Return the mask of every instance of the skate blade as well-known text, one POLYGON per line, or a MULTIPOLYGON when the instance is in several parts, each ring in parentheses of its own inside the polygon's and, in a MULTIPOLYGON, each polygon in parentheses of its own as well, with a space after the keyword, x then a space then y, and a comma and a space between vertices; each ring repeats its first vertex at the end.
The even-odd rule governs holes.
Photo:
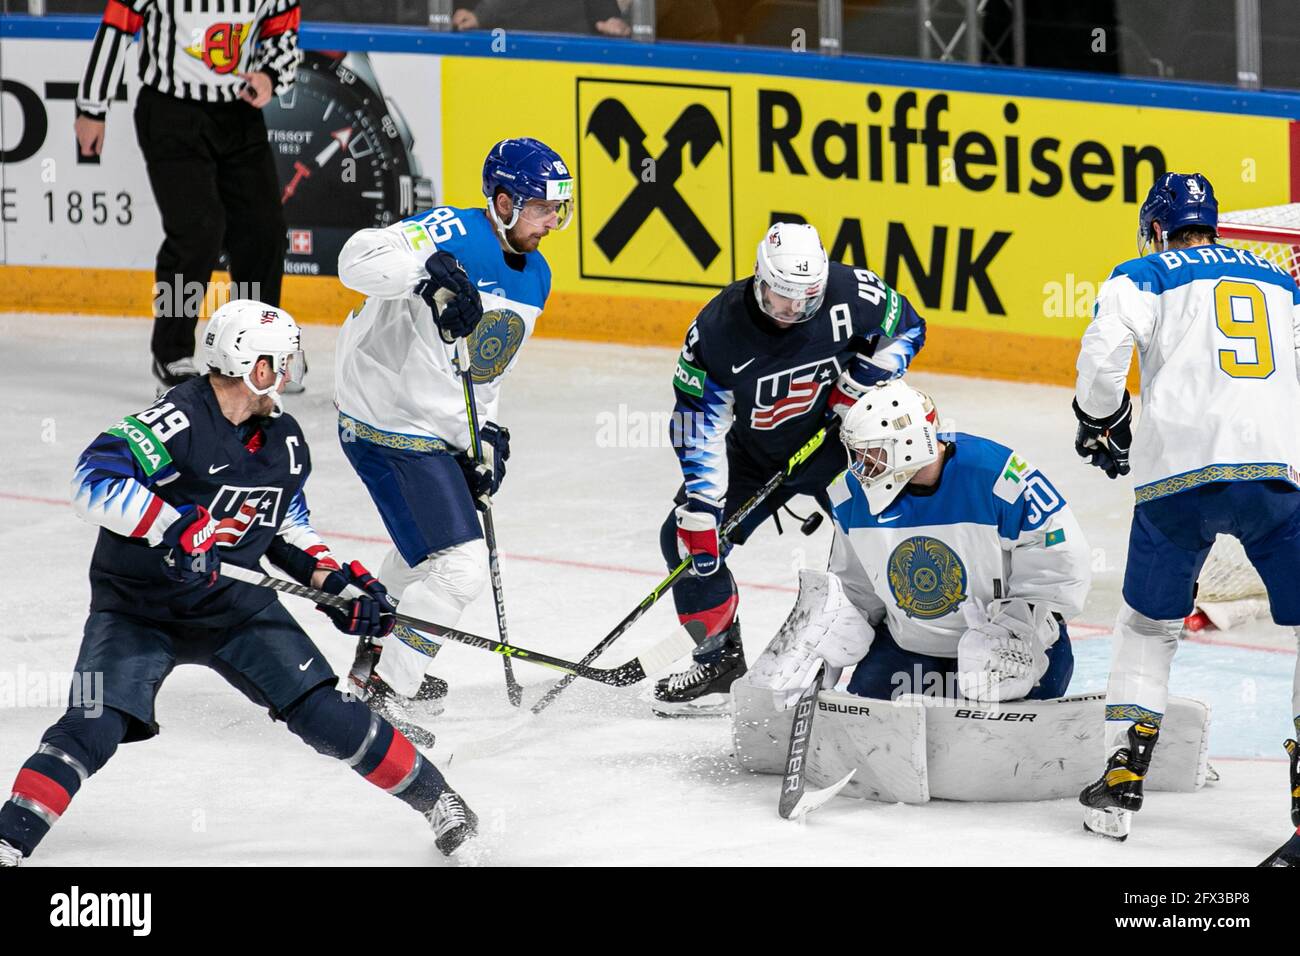
POLYGON ((1098 809, 1085 807, 1083 824, 1085 831, 1122 842, 1128 838, 1131 828, 1132 812, 1113 808, 1098 809))
POLYGON ((657 715, 663 717, 705 717, 728 716, 731 712, 731 697, 729 693, 705 695, 692 701, 684 702, 666 702, 656 698, 651 701, 652 710, 657 715))

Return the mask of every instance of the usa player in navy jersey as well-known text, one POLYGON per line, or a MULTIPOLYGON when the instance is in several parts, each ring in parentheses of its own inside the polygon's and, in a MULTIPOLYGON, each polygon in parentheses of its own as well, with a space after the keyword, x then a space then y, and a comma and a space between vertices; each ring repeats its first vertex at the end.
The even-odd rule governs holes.
MULTIPOLYGON (((704 622, 710 639, 697 650, 692 666, 655 684, 653 707, 661 716, 723 714, 728 706, 730 685, 746 668, 737 612, 739 594, 720 545, 720 528, 728 516, 747 501, 832 414, 845 410, 871 385, 902 375, 925 341, 925 322, 909 302, 870 270, 829 262, 815 227, 805 224, 773 224, 758 245, 755 276, 733 283, 708 303, 688 330, 675 375, 674 443, 685 481, 661 530, 661 550, 670 568, 689 554, 694 571, 673 587, 678 618, 704 622)), ((811 495, 827 508, 826 487, 846 466, 845 452, 838 442, 828 442, 730 535, 729 546, 743 544, 754 530, 796 494, 811 495)))
MULTIPOLYGON (((560 156, 536 139, 504 139, 490 150, 481 173, 485 208, 438 207, 382 229, 363 229, 350 238, 339 256, 339 280, 369 298, 344 324, 337 346, 336 402, 344 451, 372 497, 394 546, 381 565, 380 575, 410 614, 453 627, 487 582, 487 556, 475 502, 500 488, 509 454, 509 430, 496 424, 501 381, 514 365, 550 294, 550 269, 537 247, 544 237, 572 221, 574 179, 560 156), (469 460, 471 443, 463 386, 455 364, 455 340, 466 337, 485 464, 469 460)), ((446 683, 425 673, 429 660, 397 640, 381 648, 363 641, 351 677, 360 694, 380 712, 404 722, 440 711, 446 683)))
POLYGON ((100 529, 90 568, 91 604, 75 672, 102 675, 102 698, 73 701, 20 770, 0 814, 0 865, 16 865, 35 850, 87 779, 105 765, 120 744, 149 739, 159 732, 154 706, 159 687, 176 664, 207 665, 315 750, 339 758, 368 780, 427 816, 439 849, 448 855, 476 831, 476 817, 436 768, 384 719, 335 689, 337 679, 320 651, 270 591, 218 576, 222 561, 252 569, 265 557, 301 583, 353 598, 348 609, 322 608, 340 631, 353 636, 381 636, 392 629, 395 609, 384 588, 359 562, 340 563, 312 528, 303 488, 311 472, 311 455, 299 425, 280 409, 280 392, 304 368, 297 324, 286 312, 259 302, 235 300, 216 310, 205 330, 202 347, 209 373, 174 387, 147 410, 125 417, 98 436, 80 456, 72 484, 74 508, 100 529))

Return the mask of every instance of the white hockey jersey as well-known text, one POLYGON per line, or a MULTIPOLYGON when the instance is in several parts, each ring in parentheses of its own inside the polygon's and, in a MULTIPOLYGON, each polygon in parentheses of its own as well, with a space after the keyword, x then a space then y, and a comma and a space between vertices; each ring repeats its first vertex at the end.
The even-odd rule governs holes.
POLYGON ((350 238, 339 255, 338 273, 343 284, 370 297, 345 322, 337 341, 335 402, 340 412, 361 437, 400 447, 468 449, 469 435, 463 388, 454 366, 455 347, 442 342, 428 305, 413 289, 427 277, 425 262, 438 249, 453 253, 479 290, 485 315, 468 342, 479 422, 496 421, 501 379, 515 365, 522 345, 530 337, 550 291, 550 269, 540 253, 504 254, 485 209, 437 207, 385 228, 363 229, 350 238))
POLYGON ((1076 395, 1079 406, 1090 415, 1104 418, 1119 407, 1135 343, 1140 356, 1141 406, 1130 458, 1139 503, 1214 481, 1284 479, 1300 487, 1300 429, 1295 420, 1300 407, 1300 288, 1287 272, 1251 252, 1212 244, 1149 255, 1120 264, 1100 289, 1094 317, 1083 338, 1078 363, 1076 395))
POLYGON ((931 489, 908 489, 879 515, 871 515, 861 483, 849 472, 830 487, 835 529, 829 569, 842 579, 846 594, 873 627, 884 619, 895 642, 905 650, 937 657, 956 658, 958 642, 968 626, 959 607, 971 597, 984 609, 993 599, 1015 597, 1046 606, 1067 620, 1081 611, 1091 583, 1090 552, 1085 537, 1063 497, 1041 472, 1007 447, 987 439, 963 433, 940 433, 938 439, 951 447, 939 483, 931 489))

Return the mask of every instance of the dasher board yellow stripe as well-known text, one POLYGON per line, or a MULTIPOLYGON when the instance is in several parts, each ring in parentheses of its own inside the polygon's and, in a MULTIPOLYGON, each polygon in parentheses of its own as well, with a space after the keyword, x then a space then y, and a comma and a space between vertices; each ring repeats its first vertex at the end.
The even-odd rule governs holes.
MULTIPOLYGON (((915 361, 914 369, 985 378, 1069 386, 1074 384, 1078 344, 1074 339, 960 328, 930 323, 925 346, 915 361)), ((647 346, 680 347, 687 327, 699 310, 700 302, 644 297, 612 298, 593 294, 555 291, 551 295, 536 334, 548 338, 647 346)), ((151 317, 152 273, 143 270, 79 269, 56 267, 0 266, 0 311, 42 312, 151 317)), ((285 276, 281 304, 300 322, 339 325, 365 298, 343 286, 335 277, 285 276)), ((226 273, 214 273, 212 286, 219 291, 230 282, 226 273)), ((1136 370, 1130 380, 1130 389, 1136 389, 1136 370)))

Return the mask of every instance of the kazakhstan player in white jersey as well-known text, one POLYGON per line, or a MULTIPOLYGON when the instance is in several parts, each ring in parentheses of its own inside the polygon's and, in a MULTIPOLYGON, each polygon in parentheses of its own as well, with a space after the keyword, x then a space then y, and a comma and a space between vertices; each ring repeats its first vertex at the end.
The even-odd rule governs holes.
MULTIPOLYGON (((1216 245, 1217 205, 1210 183, 1202 175, 1167 173, 1154 184, 1140 212, 1140 239, 1159 251, 1118 265, 1099 292, 1095 315, 1082 340, 1074 408, 1080 421, 1076 450, 1112 477, 1129 473, 1131 407, 1125 384, 1134 345, 1140 355, 1142 416, 1132 446, 1136 501, 1107 695, 1108 766, 1105 775, 1081 794, 1088 829, 1121 839, 1127 837, 1132 813, 1142 806, 1142 787, 1167 703, 1169 673, 1184 617, 1193 609, 1195 581, 1218 532, 1236 535, 1267 587, 1274 622, 1300 630, 1300 436, 1295 417, 1300 407, 1300 289, 1290 274, 1251 252, 1216 245)), ((1276 865, 1300 865, 1300 836, 1269 858, 1276 865)), ((1291 703, 1300 729, 1300 668, 1298 664, 1291 703)), ((1300 802, 1293 797, 1293 822, 1300 825, 1300 802)), ((1292 757, 1292 787, 1300 786, 1292 757)))
POLYGON ((939 432, 934 404, 926 394, 898 380, 869 389, 846 415, 840 433, 851 459, 848 473, 830 488, 835 531, 828 571, 801 634, 772 660, 757 660, 748 682, 785 691, 806 685, 819 661, 828 664, 826 686, 833 686, 842 667, 855 666, 848 692, 882 700, 909 693, 994 701, 1053 699, 1065 695, 1074 667, 1065 621, 1081 611, 1091 581, 1089 545, 1065 500, 1046 477, 1020 454, 994 441, 960 432, 939 432))
MULTIPOLYGON (((513 368, 544 307, 551 285, 550 269, 537 248, 542 238, 572 221, 574 179, 559 155, 537 140, 522 138, 498 142, 485 159, 482 182, 487 208, 438 207, 382 229, 363 229, 350 238, 340 254, 338 273, 343 284, 370 297, 345 322, 337 344, 336 397, 343 450, 372 496, 394 545, 381 566, 380 577, 408 614, 453 627, 487 582, 487 556, 474 502, 499 488, 509 451, 509 432, 496 424, 501 379, 513 368), (470 438, 464 389, 454 364, 455 340, 467 336, 476 404, 486 468, 477 468, 467 455, 470 438)), ((430 702, 435 712, 446 683, 424 674, 429 659, 398 641, 386 641, 376 666, 369 646, 360 647, 351 679, 372 707, 391 719, 410 717, 409 698, 430 702)))

